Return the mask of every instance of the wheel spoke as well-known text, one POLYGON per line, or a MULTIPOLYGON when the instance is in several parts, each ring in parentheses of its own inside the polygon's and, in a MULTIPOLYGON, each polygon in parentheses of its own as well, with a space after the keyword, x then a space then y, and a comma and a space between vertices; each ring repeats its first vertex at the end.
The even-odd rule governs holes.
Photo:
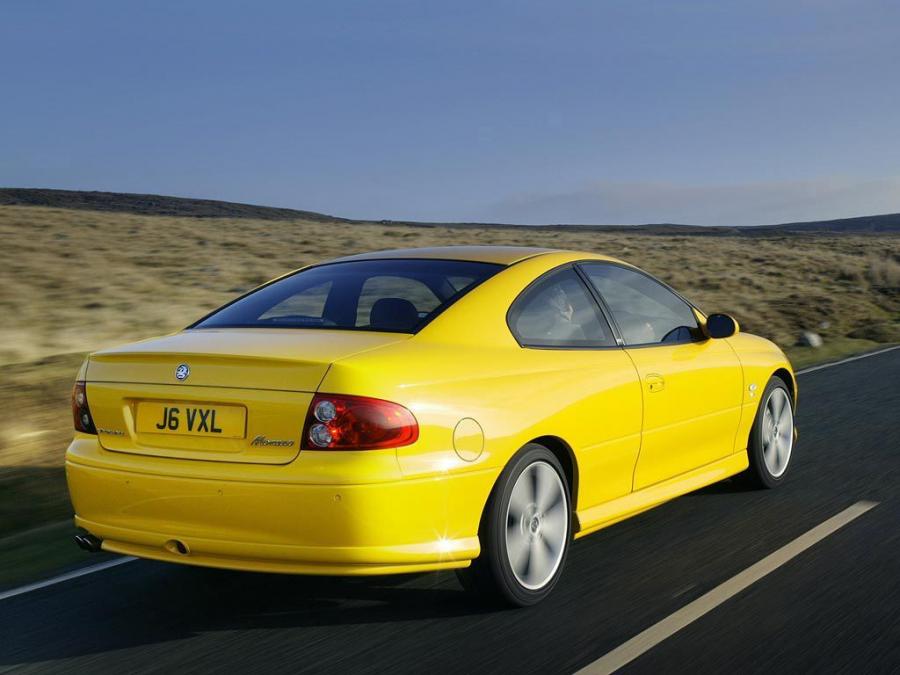
POLYGON ((787 404, 787 399, 782 390, 778 389, 773 393, 774 405, 774 421, 777 426, 779 424, 784 413, 785 407, 787 404))
POLYGON ((546 512, 555 505, 562 497, 558 488, 558 480, 552 469, 544 465, 540 465, 533 470, 536 476, 536 481, 535 504, 539 512, 546 512))
POLYGON ((775 425, 774 423, 771 409, 767 405, 763 420, 763 434, 765 438, 771 436, 773 430, 775 425))
POLYGON ((549 572, 549 569, 553 562, 547 546, 538 537, 532 540, 529 550, 528 566, 526 576, 528 583, 536 585, 544 582, 549 572))
POLYGON ((546 537, 556 537, 558 532, 566 532, 568 516, 566 505, 561 495, 560 498, 550 510, 544 512, 543 517, 543 529, 546 537))
POLYGON ((775 444, 776 460, 777 458, 776 470, 780 471, 784 463, 786 456, 786 447, 780 435, 775 444))
POLYGON ((529 489, 523 485, 521 480, 516 483, 513 489, 510 499, 508 511, 509 516, 517 521, 521 520, 531 502, 528 495, 529 489))
POLYGON ((559 538, 545 535, 537 539, 545 549, 551 561, 558 555, 562 542, 557 540, 559 538))
POLYGON ((539 489, 538 482, 540 478, 537 466, 533 465, 528 467, 525 471, 527 475, 527 481, 526 481, 530 491, 528 495, 530 504, 536 504, 539 489))
POLYGON ((521 577, 527 572, 530 562, 531 548, 526 538, 517 524, 516 526, 507 528, 507 550, 510 563, 516 575, 521 577))
POLYGON ((777 450, 774 442, 770 442, 764 446, 764 456, 766 464, 770 471, 774 471, 777 460, 777 450))

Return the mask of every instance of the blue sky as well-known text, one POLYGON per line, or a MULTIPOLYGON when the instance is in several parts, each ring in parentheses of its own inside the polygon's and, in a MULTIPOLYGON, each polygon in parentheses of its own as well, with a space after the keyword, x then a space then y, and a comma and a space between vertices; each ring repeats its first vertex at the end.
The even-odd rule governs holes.
POLYGON ((160 193, 294 207, 353 217, 431 220, 483 220, 513 222, 755 224, 900 211, 900 3, 841 0, 756 2, 510 1, 233 2, 228 0, 129 2, 3 0, 0 14, 0 185, 160 193))

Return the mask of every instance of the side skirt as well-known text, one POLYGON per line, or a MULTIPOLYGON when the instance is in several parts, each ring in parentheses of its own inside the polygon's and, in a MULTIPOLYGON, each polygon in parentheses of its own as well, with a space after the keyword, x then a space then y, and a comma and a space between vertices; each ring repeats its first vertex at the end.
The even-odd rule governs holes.
POLYGON ((579 526, 574 538, 579 538, 702 487, 712 484, 744 471, 749 466, 748 453, 744 450, 696 469, 607 502, 578 511, 575 513, 579 526))

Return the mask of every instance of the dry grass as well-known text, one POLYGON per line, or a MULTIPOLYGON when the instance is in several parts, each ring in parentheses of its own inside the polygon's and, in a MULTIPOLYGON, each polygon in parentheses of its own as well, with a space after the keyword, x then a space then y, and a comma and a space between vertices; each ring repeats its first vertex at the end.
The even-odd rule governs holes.
POLYGON ((6 415, 0 425, 0 533, 67 513, 60 466, 70 431, 68 392, 82 353, 104 346, 176 330, 239 293, 271 277, 315 261, 372 249, 451 244, 517 244, 599 251, 628 260, 663 278, 707 310, 732 312, 746 330, 768 336, 786 348, 798 364, 900 340, 900 236, 775 235, 770 237, 711 236, 669 236, 483 228, 418 227, 372 224, 335 225, 318 222, 179 218, 9 206, 0 208, 0 269, 3 275, 0 296, 0 404, 6 415), (805 350, 793 347, 802 328, 817 331, 825 338, 826 351, 805 350), (37 517, 33 505, 46 504, 37 517))
POLYGON ((895 292, 900 286, 900 262, 895 258, 870 256, 868 267, 868 278, 874 286, 884 289, 893 289, 895 292))

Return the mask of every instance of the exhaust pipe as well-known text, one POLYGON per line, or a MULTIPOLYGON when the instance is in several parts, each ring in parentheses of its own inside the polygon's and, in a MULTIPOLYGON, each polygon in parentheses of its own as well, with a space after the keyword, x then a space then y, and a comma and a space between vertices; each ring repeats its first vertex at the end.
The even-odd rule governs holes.
POLYGON ((102 548, 102 539, 99 538, 89 533, 85 534, 79 534, 74 537, 75 543, 83 550, 93 553, 100 552, 102 548))

